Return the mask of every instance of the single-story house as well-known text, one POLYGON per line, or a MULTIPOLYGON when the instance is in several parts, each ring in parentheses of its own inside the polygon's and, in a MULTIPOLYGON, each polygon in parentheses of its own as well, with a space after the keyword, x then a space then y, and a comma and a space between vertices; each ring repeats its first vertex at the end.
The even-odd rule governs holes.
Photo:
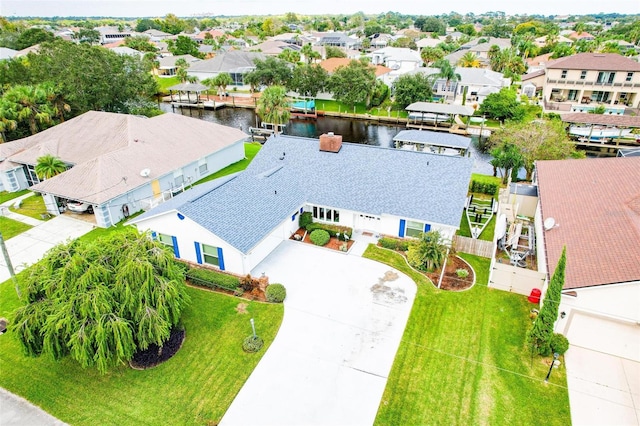
POLYGON ((239 174, 196 187, 131 220, 141 230, 151 230, 159 240, 173 247, 176 256, 194 262, 210 265, 239 274, 247 274, 282 242, 296 232, 300 213, 311 211, 314 221, 350 227, 356 230, 411 238, 427 230, 439 230, 445 238, 452 238, 459 225, 465 202, 473 162, 472 158, 443 156, 429 153, 342 142, 342 136, 325 133, 319 140, 281 135, 269 138, 247 169, 239 174))
POLYGON ((283 51, 287 50, 291 50, 299 52, 301 50, 300 46, 286 42, 277 40, 268 40, 258 44, 245 48, 242 50, 253 52, 260 52, 266 55, 271 56, 276 56, 280 55, 283 51))
POLYGON ((158 59, 157 75, 163 77, 170 77, 176 75, 178 67, 176 65, 176 61, 180 59, 184 59, 187 63, 189 67, 194 63, 202 60, 189 54, 184 55, 170 56, 163 56, 158 59))
POLYGON ((10 143, 0 144, 0 189, 13 192, 28 188, 43 194, 47 211, 55 216, 62 212, 67 201, 78 201, 92 206, 97 226, 109 227, 130 214, 154 206, 202 178, 244 158, 244 141, 248 135, 237 129, 171 113, 149 118, 104 112, 91 111, 34 135, 10 143), (41 181, 35 172, 38 157, 48 154, 55 156, 68 165, 68 169, 55 177, 41 181))
POLYGON ((567 258, 565 280, 559 307, 560 316, 555 326, 556 331, 565 334, 572 345, 634 360, 640 362, 640 157, 622 157, 576 160, 539 161, 536 165, 540 202, 536 222, 544 224, 537 241, 543 245, 549 277, 554 272, 563 248, 566 247, 567 258))
POLYGON ((187 70, 188 75, 197 77, 201 81, 210 78, 214 78, 219 74, 224 72, 229 73, 235 86, 245 86, 243 79, 244 74, 255 70, 255 60, 260 60, 264 61, 267 57, 265 54, 257 52, 248 52, 231 50, 218 55, 210 59, 200 61, 192 64, 187 70))

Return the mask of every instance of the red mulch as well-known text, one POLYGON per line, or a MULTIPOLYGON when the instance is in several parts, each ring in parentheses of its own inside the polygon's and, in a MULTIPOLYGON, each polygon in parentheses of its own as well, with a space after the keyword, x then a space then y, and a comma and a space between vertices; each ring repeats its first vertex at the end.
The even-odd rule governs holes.
MULTIPOLYGON (((342 247, 345 242, 334 237, 331 237, 328 243, 322 247, 328 248, 333 250, 340 251, 340 247, 342 247)), ((300 228, 289 238, 296 240, 295 235, 303 236, 305 231, 304 229, 300 228)), ((307 233, 307 234, 302 242, 310 244, 313 244, 310 239, 309 234, 311 233, 307 233)), ((346 242, 347 244, 347 252, 354 243, 354 240, 350 240, 346 242)))

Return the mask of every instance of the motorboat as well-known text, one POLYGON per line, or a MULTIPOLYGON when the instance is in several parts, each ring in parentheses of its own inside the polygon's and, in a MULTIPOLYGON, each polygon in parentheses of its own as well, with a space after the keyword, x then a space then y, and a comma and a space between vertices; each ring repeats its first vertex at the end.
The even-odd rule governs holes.
POLYGON ((632 129, 623 129, 615 127, 594 126, 590 127, 582 126, 570 126, 569 133, 573 136, 593 141, 601 141, 605 139, 621 138, 629 135, 632 129))

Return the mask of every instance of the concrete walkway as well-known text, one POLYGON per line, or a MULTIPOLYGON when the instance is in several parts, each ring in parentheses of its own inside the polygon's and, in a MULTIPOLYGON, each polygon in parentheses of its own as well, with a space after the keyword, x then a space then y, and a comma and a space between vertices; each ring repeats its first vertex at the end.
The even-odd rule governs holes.
MULTIPOLYGON (((283 243, 253 270, 252 275, 258 276, 264 271, 272 283, 283 283, 287 289, 284 319, 276 338, 223 417, 220 425, 371 425, 374 421, 392 364, 408 319, 416 291, 415 283, 403 274, 387 266, 358 256, 347 255, 289 240, 283 243)), ((260 334, 260 324, 257 318, 256 329, 260 334)))
POLYGON ((44 221, 32 218, 28 216, 13 212, 9 208, 29 197, 33 196, 35 194, 33 192, 29 192, 21 196, 7 201, 6 201, 0 205, 0 215, 11 219, 25 223, 32 226, 37 226, 45 222, 44 221))
POLYGON ((56 418, 50 415, 43 410, 21 397, 9 392, 0 387, 0 425, 5 426, 60 426, 65 424, 56 418))
POLYGON ((565 356, 571 415, 571 419, 574 426, 592 425, 621 425, 636 426, 640 425, 640 363, 626 359, 575 346, 571 346, 565 356))
MULTIPOLYGON (((95 228, 92 224, 66 216, 62 215, 46 221, 42 221, 36 226, 6 241, 6 246, 15 271, 18 272, 41 259, 48 250, 58 244, 66 241, 70 239, 74 239, 85 234, 95 228)), ((9 279, 10 275, 6 264, 3 257, 0 255, 0 283, 9 279)))

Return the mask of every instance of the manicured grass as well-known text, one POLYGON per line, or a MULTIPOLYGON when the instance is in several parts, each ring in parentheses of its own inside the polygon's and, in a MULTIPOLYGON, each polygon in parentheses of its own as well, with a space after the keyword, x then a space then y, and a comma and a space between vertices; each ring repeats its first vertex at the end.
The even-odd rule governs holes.
MULTIPOLYGON (((83 369, 73 360, 66 358, 57 362, 48 357, 30 358, 23 356, 17 341, 10 332, 0 337, 0 362, 3 367, 0 374, 0 386, 27 399, 67 423, 77 425, 157 425, 169 423, 179 425, 198 425, 217 424, 275 336, 283 318, 283 305, 248 302, 248 314, 240 314, 234 309, 244 300, 199 289, 188 288, 192 302, 182 315, 186 330, 186 339, 182 348, 173 358, 158 367, 144 371, 135 371, 124 365, 102 376, 95 370, 83 369), (258 334, 265 340, 265 347, 256 354, 245 354, 241 347, 243 339, 252 333, 249 318, 254 318, 258 334)), ((0 285, 0 316, 8 316, 19 304, 12 284, 8 281, 0 285)))
POLYGON ((242 171, 247 168, 247 167, 261 148, 261 144, 253 142, 255 143, 245 143, 245 159, 239 161, 226 167, 223 169, 196 182, 195 185, 210 181, 224 176, 242 171))
MULTIPOLYGON (((488 241, 492 241, 495 233, 496 215, 494 215, 489 222, 478 239, 488 241)), ((500 178, 481 174, 473 173, 470 181, 477 181, 483 183, 492 183, 497 184, 499 188, 503 187, 500 178)), ((457 231, 457 235, 471 238, 471 233, 465 212, 464 211, 461 217, 459 230, 457 231)), ((474 193, 469 193, 480 199, 488 199, 492 196, 486 194, 474 193)), ((493 197, 497 200, 499 189, 494 193, 493 197)))
POLYGON ((48 219, 47 211, 45 206, 43 197, 39 193, 32 196, 24 199, 21 203, 20 208, 10 207, 10 210, 17 213, 34 218, 34 219, 43 220, 43 216, 48 219))
POLYGON ((524 342, 526 333, 531 323, 528 315, 531 307, 525 297, 488 288, 489 259, 464 254, 460 255, 471 264, 477 274, 477 283, 472 289, 461 292, 439 291, 422 276, 409 268, 400 255, 370 245, 364 256, 397 268, 415 280, 418 288, 416 297, 375 421, 379 425, 455 424, 464 425, 481 424, 502 425, 539 423, 542 415, 546 424, 571 424, 564 366, 553 371, 549 385, 542 382, 548 369, 547 360, 537 357, 532 360, 524 342))
MULTIPOLYGON (((352 114, 354 113, 354 107, 333 100, 315 99, 316 109, 320 111, 337 112, 352 114)), ((368 110, 366 109, 364 104, 356 104, 355 113, 360 114, 378 115, 384 117, 388 116, 405 118, 409 115, 406 111, 393 109, 389 113, 386 108, 373 107, 368 110)))
POLYGON ((29 191, 30 190, 27 189, 16 192, 14 192, 0 191, 0 204, 5 203, 5 202, 21 196, 29 192, 29 191))
POLYGON ((7 240, 32 228, 33 227, 22 222, 16 221, 12 219, 0 216, 0 229, 2 233, 3 239, 7 240))
POLYGON ((180 83, 180 80, 176 77, 163 77, 161 78, 156 76, 154 77, 158 85, 159 94, 160 93, 168 93, 168 88, 172 86, 176 85, 180 83))

